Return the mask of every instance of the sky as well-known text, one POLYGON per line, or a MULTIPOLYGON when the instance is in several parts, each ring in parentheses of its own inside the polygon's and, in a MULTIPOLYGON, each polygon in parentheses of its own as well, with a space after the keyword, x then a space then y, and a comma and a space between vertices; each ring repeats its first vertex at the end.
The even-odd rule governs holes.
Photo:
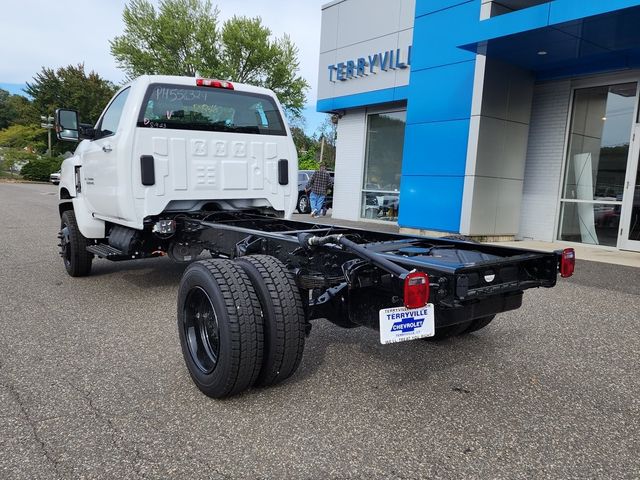
MULTIPOLYGON (((110 53, 108 41, 123 33, 122 11, 128 2, 124 0, 0 0, 0 88, 12 90, 28 81, 44 66, 54 68, 83 62, 87 71, 94 70, 103 77, 116 83, 124 81, 124 75, 117 67, 110 53)), ((300 73, 312 87, 307 93, 307 132, 312 133, 325 116, 315 112, 318 72, 321 13, 321 6, 329 0, 212 0, 213 4, 218 6, 222 22, 234 15, 259 16, 277 37, 287 32, 299 49, 300 73)), ((156 6, 159 0, 151 0, 156 6)))

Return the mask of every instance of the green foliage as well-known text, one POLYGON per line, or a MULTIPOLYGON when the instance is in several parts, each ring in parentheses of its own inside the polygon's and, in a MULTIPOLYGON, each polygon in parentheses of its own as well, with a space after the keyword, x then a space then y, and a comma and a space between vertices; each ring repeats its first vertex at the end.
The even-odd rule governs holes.
POLYGON ((299 170, 317 170, 319 167, 319 162, 317 158, 319 153, 317 149, 316 145, 312 145, 310 149, 299 153, 298 160, 298 166, 299 170))
POLYGON ((0 89, 0 130, 8 127, 12 123, 12 119, 15 117, 16 113, 12 106, 10 105, 8 101, 11 95, 7 90, 0 89))
POLYGON ((4 129, 15 124, 26 124, 33 120, 33 116, 30 109, 30 103, 28 99, 20 95, 12 95, 7 91, 0 89, 0 130, 4 129))
POLYGON ((270 30, 263 25, 260 18, 234 17, 219 27, 219 11, 211 6, 210 0, 161 0, 157 10, 149 0, 132 0, 125 8, 123 15, 125 30, 123 35, 115 37, 111 42, 111 52, 120 68, 131 78, 144 74, 158 74, 213 77, 261 86, 274 90, 290 116, 299 117, 305 102, 305 93, 309 85, 298 73, 299 67, 298 50, 287 35, 280 38, 273 38, 270 30))
POLYGON ((217 71, 219 67, 218 54, 216 50, 219 37, 218 24, 218 10, 213 8, 208 0, 204 2, 196 0, 162 0, 157 11, 151 2, 146 0, 131 0, 124 10, 123 19, 125 27, 124 35, 115 37, 110 43, 111 52, 120 68, 131 78, 146 74, 158 74, 196 76, 196 72, 204 73, 209 69, 217 71))
POLYGON ((316 141, 313 137, 307 136, 302 127, 295 126, 291 126, 291 132, 293 139, 295 145, 299 156, 305 152, 315 147, 316 141))
POLYGON ((26 151, 21 148, 1 148, 0 151, 1 166, 2 170, 12 171, 17 170, 16 166, 23 163, 38 159, 39 155, 26 151))
POLYGON ((33 151, 42 151, 46 150, 46 130, 34 125, 13 125, 6 129, 0 132, 0 147, 4 147, 20 149, 28 148, 33 151))
POLYGON ((35 181, 49 181, 50 174, 56 172, 60 169, 63 159, 60 157, 55 157, 51 158, 41 158, 32 160, 23 167, 22 166, 21 174, 24 179, 35 181))
POLYGON ((39 120, 39 115, 52 115, 57 108, 65 108, 74 109, 79 112, 80 121, 86 123, 95 123, 106 105, 116 91, 115 85, 92 71, 87 74, 83 64, 75 66, 71 65, 57 69, 45 68, 34 77, 32 83, 27 83, 26 91, 32 98, 32 110, 39 120))

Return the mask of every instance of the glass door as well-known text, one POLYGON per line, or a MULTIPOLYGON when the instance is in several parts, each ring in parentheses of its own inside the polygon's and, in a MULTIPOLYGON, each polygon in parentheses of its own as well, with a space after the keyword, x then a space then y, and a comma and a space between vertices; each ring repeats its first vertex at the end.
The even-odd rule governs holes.
POLYGON ((632 151, 626 180, 624 188, 624 199, 622 209, 623 213, 620 232, 620 237, 619 248, 627 250, 640 251, 640 124, 635 124, 632 145, 632 151))
POLYGON ((632 131, 636 122, 637 82, 628 83, 576 89, 574 95, 568 152, 561 203, 560 222, 558 236, 560 240, 589 244, 615 247, 619 246, 623 200, 628 200, 625 190, 630 164, 639 157, 630 155, 632 131))

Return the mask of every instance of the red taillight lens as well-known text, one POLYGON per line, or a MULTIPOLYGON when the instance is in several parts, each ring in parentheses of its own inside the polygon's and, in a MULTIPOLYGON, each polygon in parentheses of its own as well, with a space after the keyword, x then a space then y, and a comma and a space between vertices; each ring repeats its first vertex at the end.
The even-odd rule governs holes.
POLYGON ((575 252, 573 248, 567 248, 562 251, 562 254, 560 264, 560 271, 561 277, 566 278, 570 277, 573 275, 575 268, 575 252))
POLYGON ((424 306, 428 303, 430 290, 429 279, 428 274, 421 272, 412 272, 407 275, 404 284, 404 303, 406 308, 411 309, 419 308, 424 306))
POLYGON ((212 79, 208 79, 198 78, 195 85, 200 86, 225 89, 234 90, 234 87, 232 83, 225 81, 216 80, 212 79))

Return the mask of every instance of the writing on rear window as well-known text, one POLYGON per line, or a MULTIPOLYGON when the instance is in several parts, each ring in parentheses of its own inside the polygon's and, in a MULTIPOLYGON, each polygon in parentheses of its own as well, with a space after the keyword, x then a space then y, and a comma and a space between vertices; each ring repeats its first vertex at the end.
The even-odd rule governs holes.
POLYGON ((231 90, 217 89, 205 87, 152 84, 147 92, 137 123, 138 127, 192 130, 269 135, 286 135, 284 124, 279 111, 273 99, 269 96, 231 90))

